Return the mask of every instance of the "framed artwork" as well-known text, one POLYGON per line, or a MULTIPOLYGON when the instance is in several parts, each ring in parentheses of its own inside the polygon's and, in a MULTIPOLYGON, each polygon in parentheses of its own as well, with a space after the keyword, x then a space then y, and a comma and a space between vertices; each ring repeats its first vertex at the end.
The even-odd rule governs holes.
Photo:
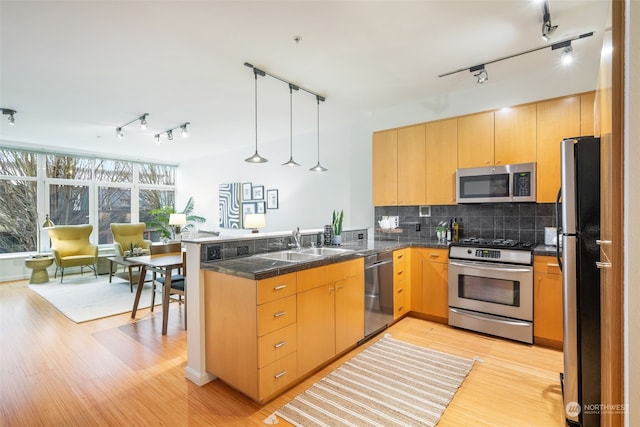
POLYGON ((242 200, 252 200, 252 185, 249 181, 249 183, 243 183, 242 186, 242 200))
POLYGON ((265 202, 263 201, 261 201, 256 203, 256 213, 260 214, 264 214, 265 212, 265 202))
POLYGON ((267 191, 267 198, 266 202, 267 206, 266 205, 267 209, 277 209, 279 208, 278 203, 278 190, 276 189, 270 189, 268 190, 267 191))
POLYGON ((241 184, 237 183, 227 183, 219 185, 219 226, 223 228, 240 229, 240 190, 241 184))
POLYGON ((252 189, 252 196, 253 200, 263 200, 264 198, 264 186, 253 186, 252 189))

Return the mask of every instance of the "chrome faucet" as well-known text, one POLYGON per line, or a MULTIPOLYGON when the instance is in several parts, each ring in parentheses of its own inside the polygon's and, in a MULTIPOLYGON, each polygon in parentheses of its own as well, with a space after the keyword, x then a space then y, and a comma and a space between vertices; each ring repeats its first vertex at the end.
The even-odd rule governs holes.
POLYGON ((296 227, 296 229, 292 231, 292 236, 294 240, 296 249, 301 249, 302 245, 302 239, 299 227, 296 227))

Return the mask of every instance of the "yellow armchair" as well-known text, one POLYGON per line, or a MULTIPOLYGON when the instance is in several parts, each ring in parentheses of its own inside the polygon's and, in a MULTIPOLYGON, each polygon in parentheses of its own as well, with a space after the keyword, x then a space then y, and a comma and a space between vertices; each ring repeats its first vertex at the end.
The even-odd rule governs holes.
POLYGON ((56 268, 55 277, 57 277, 57 270, 61 269, 61 284, 64 277, 64 270, 66 267, 81 266, 81 274, 85 265, 91 268, 94 272, 94 276, 97 276, 97 270, 96 266, 98 257, 98 246, 90 243, 89 238, 93 229, 93 225, 72 225, 56 226, 47 230, 51 239, 52 247, 52 251, 56 264, 56 268))
POLYGON ((113 237, 115 251, 117 256, 124 256, 125 251, 129 250, 131 244, 141 249, 143 254, 150 254, 151 240, 144 240, 144 232, 146 228, 146 224, 142 223, 136 223, 132 224, 128 223, 111 223, 110 225, 113 237))

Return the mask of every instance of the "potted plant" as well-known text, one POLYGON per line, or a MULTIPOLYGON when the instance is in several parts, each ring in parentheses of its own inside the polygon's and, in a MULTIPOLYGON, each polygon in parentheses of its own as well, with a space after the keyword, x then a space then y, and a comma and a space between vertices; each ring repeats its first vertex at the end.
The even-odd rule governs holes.
POLYGON ((156 230, 162 239, 170 239, 173 234, 173 229, 169 222, 170 215, 174 213, 181 213, 186 215, 187 221, 192 223, 183 226, 181 231, 187 231, 193 227, 193 223, 202 223, 206 221, 206 219, 192 214, 194 207, 193 197, 190 197, 184 209, 180 212, 176 212, 175 208, 167 206, 149 211, 150 218, 152 219, 146 222, 148 228, 156 230))
POLYGON ((344 214, 343 209, 338 212, 335 210, 333 210, 332 217, 333 244, 340 245, 342 241, 342 237, 341 237, 344 214))

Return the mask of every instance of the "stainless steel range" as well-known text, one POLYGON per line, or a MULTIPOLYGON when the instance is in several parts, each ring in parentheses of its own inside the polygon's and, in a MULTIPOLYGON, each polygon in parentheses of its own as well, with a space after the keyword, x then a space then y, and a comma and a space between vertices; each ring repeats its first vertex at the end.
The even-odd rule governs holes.
POLYGON ((529 243, 521 243, 513 240, 466 238, 451 244, 449 252, 449 325, 533 344, 533 245, 529 243))

